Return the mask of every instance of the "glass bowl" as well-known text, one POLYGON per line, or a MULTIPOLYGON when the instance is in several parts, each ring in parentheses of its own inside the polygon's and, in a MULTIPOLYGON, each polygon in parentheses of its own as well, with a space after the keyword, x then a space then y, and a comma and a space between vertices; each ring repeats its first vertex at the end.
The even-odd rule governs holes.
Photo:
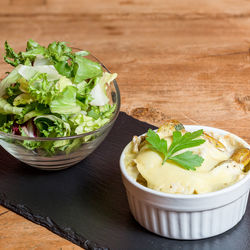
MULTIPOLYGON (((114 80, 108 87, 107 92, 110 98, 110 103, 116 105, 115 110, 109 122, 98 129, 90 132, 78 135, 72 136, 52 138, 38 137, 27 137, 0 132, 0 145, 9 153, 17 159, 33 167, 44 170, 59 170, 67 168, 81 161, 94 151, 106 137, 111 129, 119 113, 120 107, 120 94, 117 82, 114 80), (25 148, 22 144, 25 140, 25 144, 34 143, 41 144, 51 142, 51 144, 56 142, 62 144, 65 142, 71 145, 70 149, 63 151, 59 150, 53 153, 53 155, 49 155, 45 150, 37 148, 33 150, 25 148)), ((102 67, 104 72, 110 72, 97 58, 90 54, 87 58, 88 58, 99 63, 102 67)), ((73 48, 76 52, 78 49, 73 48)))

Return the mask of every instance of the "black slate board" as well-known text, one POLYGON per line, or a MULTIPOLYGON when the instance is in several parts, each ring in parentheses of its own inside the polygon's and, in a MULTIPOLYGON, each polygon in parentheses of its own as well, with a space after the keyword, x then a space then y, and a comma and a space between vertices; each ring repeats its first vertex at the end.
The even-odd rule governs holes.
POLYGON ((245 250, 250 248, 250 212, 249 201, 247 211, 242 221, 234 228, 219 236, 208 239, 195 241, 182 241, 163 238, 147 231, 135 221, 129 211, 125 190, 122 183, 119 167, 119 160, 120 154, 125 145, 130 141, 133 135, 139 135, 145 132, 148 128, 153 126, 134 119, 121 112, 111 132, 106 139, 96 151, 80 163, 66 170, 55 172, 46 172, 34 169, 16 160, 2 149, 0 149, 0 204, 36 223, 46 227, 53 232, 87 249, 140 250, 182 249, 193 250, 209 250, 234 249, 245 250))

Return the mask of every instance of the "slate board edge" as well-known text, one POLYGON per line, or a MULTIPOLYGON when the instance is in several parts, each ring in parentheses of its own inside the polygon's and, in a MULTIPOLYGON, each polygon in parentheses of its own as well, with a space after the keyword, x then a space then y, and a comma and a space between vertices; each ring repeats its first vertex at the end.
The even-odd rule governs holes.
POLYGON ((37 224, 47 228, 50 231, 66 239, 87 250, 108 250, 109 248, 99 246, 99 245, 92 241, 90 241, 86 239, 82 236, 75 232, 74 231, 73 229, 69 228, 62 228, 56 224, 53 220, 50 219, 50 217, 44 217, 38 214, 33 214, 33 212, 27 207, 23 205, 19 204, 14 204, 9 201, 5 198, 4 199, 4 195, 0 194, 0 205, 1 205, 8 209, 37 224))
MULTIPOLYGON (((94 242, 86 239, 82 236, 77 233, 71 228, 63 228, 58 225, 49 217, 45 217, 38 214, 34 214, 29 208, 23 205, 19 204, 14 204, 8 200, 7 200, 5 195, 0 193, 0 205, 4 206, 4 207, 29 220, 37 224, 46 228, 50 231, 60 236, 61 237, 66 239, 87 250, 109 250, 109 248, 101 246, 94 242)), ((154 128, 156 127, 148 123, 141 121, 130 116, 124 112, 120 112, 120 114, 118 115, 126 116, 130 118, 138 121, 143 124, 149 126, 150 128, 154 128)))

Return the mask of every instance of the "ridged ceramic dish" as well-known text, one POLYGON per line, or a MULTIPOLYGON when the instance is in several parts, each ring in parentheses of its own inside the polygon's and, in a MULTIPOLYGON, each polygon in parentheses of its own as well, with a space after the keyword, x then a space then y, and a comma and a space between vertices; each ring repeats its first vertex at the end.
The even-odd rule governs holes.
MULTIPOLYGON (((221 190, 209 193, 203 194, 184 195, 180 194, 169 194, 153 190, 143 186, 135 181, 132 177, 128 175, 124 162, 126 146, 121 155, 120 164, 123 182, 125 186, 131 212, 136 220, 145 228, 152 232, 162 236, 175 239, 190 240, 201 239, 211 237, 222 233, 234 227, 242 218, 245 212, 250 188, 250 174, 235 184, 221 190)), ((245 147, 250 148, 249 144, 240 138, 226 131, 214 128, 203 126, 191 126, 185 126, 187 131, 194 131, 200 129, 204 129, 204 131, 213 132, 223 135, 228 134, 245 147)))

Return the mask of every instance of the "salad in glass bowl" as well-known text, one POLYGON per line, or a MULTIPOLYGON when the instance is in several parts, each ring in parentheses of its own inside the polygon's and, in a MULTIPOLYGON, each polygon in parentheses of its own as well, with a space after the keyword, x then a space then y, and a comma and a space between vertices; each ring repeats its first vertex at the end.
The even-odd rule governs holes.
POLYGON ((112 74, 93 56, 88 52, 68 47, 65 42, 54 42, 45 47, 30 39, 25 52, 15 53, 6 40, 5 45, 6 54, 4 60, 15 68, 0 82, 0 143, 7 151, 20 160, 32 166, 44 169, 59 169, 68 167, 80 161, 92 152, 103 140, 111 128, 119 112, 120 104, 120 96, 118 86, 115 80, 117 73, 112 74))

